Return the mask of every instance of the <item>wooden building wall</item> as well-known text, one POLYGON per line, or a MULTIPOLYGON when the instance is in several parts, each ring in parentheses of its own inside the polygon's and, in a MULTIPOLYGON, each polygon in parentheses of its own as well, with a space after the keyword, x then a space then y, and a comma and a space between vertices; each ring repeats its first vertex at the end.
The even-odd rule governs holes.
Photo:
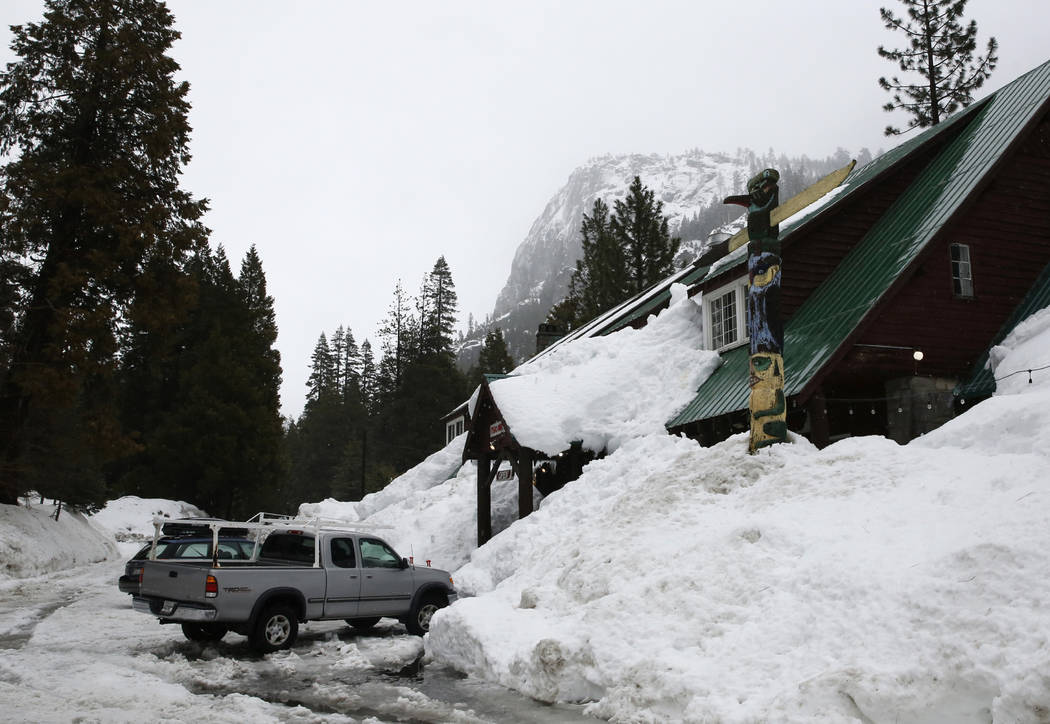
MULTIPOLYGON (((980 192, 974 203, 957 215, 923 253, 914 272, 858 339, 860 344, 916 346, 925 352, 917 371, 924 376, 959 378, 968 375, 975 360, 985 349, 1050 260, 1050 116, 1044 117, 1034 133, 998 166, 990 183, 980 192), (969 245, 974 289, 973 298, 956 297, 952 286, 950 247, 954 242, 969 245)), ((888 355, 877 361, 880 372, 886 374, 894 364, 905 374, 913 374, 916 368, 909 354, 888 355)))

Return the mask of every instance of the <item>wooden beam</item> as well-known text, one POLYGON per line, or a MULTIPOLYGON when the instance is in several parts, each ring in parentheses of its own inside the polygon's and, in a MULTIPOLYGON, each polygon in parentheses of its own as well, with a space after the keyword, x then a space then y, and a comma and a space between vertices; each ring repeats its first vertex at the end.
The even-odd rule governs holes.
POLYGON ((533 512, 532 454, 529 450, 522 448, 519 452, 516 468, 518 483, 518 496, 519 518, 520 520, 533 512))
MULTIPOLYGON (((491 461, 487 455, 481 454, 477 462, 477 539, 479 547, 492 538, 491 511, 491 487, 492 477, 490 473, 491 461)), ((499 466, 498 461, 493 471, 498 470, 499 466)))

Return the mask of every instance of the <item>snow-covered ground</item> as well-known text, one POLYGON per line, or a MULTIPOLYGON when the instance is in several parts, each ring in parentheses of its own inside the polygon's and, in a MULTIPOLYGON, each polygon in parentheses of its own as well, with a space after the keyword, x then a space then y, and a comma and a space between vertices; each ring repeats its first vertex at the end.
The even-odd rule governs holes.
MULTIPOLYGON (((802 438, 748 456, 743 435, 709 448, 650 429, 620 427, 612 454, 587 466, 579 480, 542 500, 534 514, 513 524, 513 487, 495 495, 507 527, 483 548, 473 551, 475 482, 472 465, 460 466, 461 438, 380 492, 354 504, 329 501, 304 505, 303 512, 388 526, 383 533, 402 552, 452 569, 463 599, 437 614, 425 642, 427 659, 547 701, 585 702, 588 714, 620 722, 804 722, 1027 723, 1050 722, 1050 368, 1050 323, 1050 309, 1026 320, 993 354, 998 393, 934 432, 903 447, 883 438, 853 438, 818 451, 802 438)), ((29 641, 53 648, 35 660, 0 651, 0 702, 43 707, 50 674, 28 695, 20 684, 61 657, 57 630, 45 634, 38 629, 29 641)), ((76 691, 142 686, 151 670, 143 664, 129 681, 117 676, 105 660, 84 669, 96 684, 75 683, 76 691)), ((166 633, 145 632, 145 616, 135 626, 144 643, 125 656, 146 656, 166 633)), ((207 675, 235 682, 239 659, 222 657, 207 675)), ((245 716, 260 701, 224 696, 220 705, 245 716)), ((0 519, 0 541, 25 540, 0 519)), ((593 355, 630 354, 612 341, 593 355)), ((342 661, 341 640, 321 653, 342 661)), ((84 612, 65 621, 70 628, 85 624, 84 612)), ((107 612, 99 625, 117 630, 107 612)), ((10 614, 8 629, 17 630, 19 616, 10 614)), ((0 592, 22 584, 10 577, 0 592)), ((164 698, 184 695, 162 686, 164 698)))

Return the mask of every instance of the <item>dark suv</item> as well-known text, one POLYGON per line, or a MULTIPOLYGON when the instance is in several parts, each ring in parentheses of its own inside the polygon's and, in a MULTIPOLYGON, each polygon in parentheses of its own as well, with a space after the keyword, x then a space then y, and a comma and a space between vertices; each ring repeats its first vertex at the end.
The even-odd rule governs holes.
MULTIPOLYGON (((198 561, 205 562, 212 560, 212 537, 195 536, 193 537, 166 537, 158 540, 156 558, 160 560, 198 561)), ((121 592, 136 595, 140 593, 140 574, 143 562, 147 560, 152 542, 137 552, 133 558, 126 563, 125 574, 118 579, 118 587, 121 592)), ((229 537, 223 536, 218 539, 218 560, 246 560, 251 559, 255 546, 254 541, 243 537, 229 537)))

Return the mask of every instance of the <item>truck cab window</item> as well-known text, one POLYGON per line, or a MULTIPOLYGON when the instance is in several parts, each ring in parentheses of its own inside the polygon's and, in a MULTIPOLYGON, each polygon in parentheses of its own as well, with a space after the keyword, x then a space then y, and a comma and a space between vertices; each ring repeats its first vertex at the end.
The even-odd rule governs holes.
POLYGON ((356 566, 354 549, 352 539, 344 538, 333 538, 331 541, 331 558, 333 565, 342 568, 355 568, 356 566))
POLYGON ((360 542, 362 561, 362 567, 389 568, 401 568, 401 560, 394 551, 381 541, 375 539, 361 538, 360 542))

